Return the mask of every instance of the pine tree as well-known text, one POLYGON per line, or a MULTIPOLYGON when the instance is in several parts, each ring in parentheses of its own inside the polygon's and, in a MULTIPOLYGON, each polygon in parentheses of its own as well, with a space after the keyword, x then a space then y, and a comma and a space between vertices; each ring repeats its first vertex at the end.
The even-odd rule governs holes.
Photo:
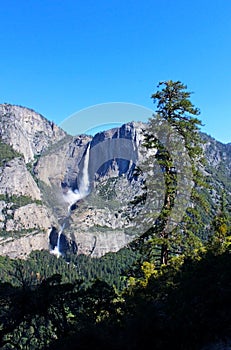
MULTIPOLYGON (((178 81, 171 81, 160 82, 157 87, 162 88, 152 95, 153 102, 157 104, 156 114, 149 121, 148 126, 145 132, 144 142, 145 152, 153 150, 152 156, 146 158, 145 162, 141 166, 144 172, 149 173, 155 161, 158 165, 164 179, 160 185, 159 177, 155 178, 155 173, 146 185, 152 195, 154 202, 158 191, 162 194, 164 184, 165 190, 164 197, 160 214, 157 218, 152 214, 152 224, 146 232, 141 236, 141 240, 145 241, 144 247, 145 253, 151 260, 159 259, 160 264, 168 264, 171 255, 176 255, 190 251, 201 246, 201 241, 196 235, 200 229, 201 219, 201 214, 198 209, 198 205, 203 203, 203 198, 200 192, 205 184, 200 171, 200 167, 203 161, 202 141, 199 132, 202 122, 196 117, 201 113, 194 106, 190 100, 191 93, 186 90, 187 86, 178 81), (183 195, 188 195, 190 202, 185 200, 185 204, 177 205, 179 186, 185 187, 183 195), (179 180, 182 172, 185 172, 183 181, 179 180), (194 185, 190 187, 190 182, 194 185), (183 214, 181 218, 179 214, 183 214)), ((149 223, 151 216, 149 213, 149 223)))

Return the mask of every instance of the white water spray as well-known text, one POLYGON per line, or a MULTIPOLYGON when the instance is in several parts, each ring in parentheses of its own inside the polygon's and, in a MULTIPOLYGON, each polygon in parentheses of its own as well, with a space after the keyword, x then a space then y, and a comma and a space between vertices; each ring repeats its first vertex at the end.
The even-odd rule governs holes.
POLYGON ((89 143, 87 148, 84 160, 83 170, 83 174, 80 183, 79 191, 81 198, 82 198, 88 195, 89 191, 89 175, 88 171, 89 163, 90 147, 90 143, 89 143))
POLYGON ((65 222, 64 222, 58 233, 57 244, 51 252, 51 254, 53 254, 57 256, 58 257, 60 257, 62 254, 60 250, 60 243, 61 235, 65 227, 65 222))
POLYGON ((80 200, 87 196, 89 193, 89 185, 90 185, 88 168, 89 166, 90 145, 90 142, 87 147, 84 159, 82 174, 79 185, 79 189, 74 189, 76 190, 69 189, 65 195, 64 196, 64 200, 69 203, 68 209, 68 213, 70 216, 71 210, 71 206, 75 204, 80 200))
POLYGON ((76 189, 73 191, 72 189, 68 189, 68 191, 63 195, 66 202, 69 203, 68 209, 68 213, 64 220, 64 222, 60 229, 58 233, 57 245, 55 247, 51 252, 53 254, 57 256, 59 258, 62 254, 60 250, 60 241, 61 235, 63 232, 66 224, 66 220, 68 219, 71 214, 71 207, 75 204, 81 199, 85 198, 89 193, 89 185, 90 185, 88 168, 89 166, 90 144, 90 142, 89 141, 84 159, 82 174, 78 190, 76 189))

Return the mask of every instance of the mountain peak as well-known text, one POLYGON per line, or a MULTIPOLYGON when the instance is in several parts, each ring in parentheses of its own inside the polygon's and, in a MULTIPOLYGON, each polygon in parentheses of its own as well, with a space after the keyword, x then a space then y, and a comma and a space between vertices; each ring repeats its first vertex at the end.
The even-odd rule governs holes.
POLYGON ((20 153, 24 156, 26 163, 34 159, 34 156, 39 154, 51 145, 66 136, 65 132, 52 122, 48 120, 40 114, 31 109, 25 107, 4 103, 6 104, 0 104, 0 136, 2 141, 12 146, 14 150, 20 153))

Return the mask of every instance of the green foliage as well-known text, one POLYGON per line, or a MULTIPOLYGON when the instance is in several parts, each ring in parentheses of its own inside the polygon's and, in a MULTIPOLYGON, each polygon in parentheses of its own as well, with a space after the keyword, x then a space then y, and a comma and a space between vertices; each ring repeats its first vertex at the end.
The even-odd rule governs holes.
POLYGON ((68 255, 64 258, 60 258, 58 259, 47 251, 32 251, 28 259, 24 260, 12 260, 2 257, 3 261, 4 269, 0 270, 0 277, 2 281, 10 282, 15 286, 19 286, 17 279, 15 279, 15 272, 20 265, 23 270, 23 275, 26 280, 39 283, 55 274, 60 274, 64 283, 72 283, 77 280, 81 280, 85 288, 91 286, 93 282, 97 279, 103 280, 110 285, 121 291, 126 286, 126 272, 137 259, 138 254, 129 249, 123 248, 116 255, 113 253, 109 253, 100 258, 91 258, 90 256, 82 255, 68 255))
POLYGON ((0 200, 2 200, 8 203, 12 204, 11 209, 16 209, 20 207, 24 206, 28 204, 35 203, 39 205, 43 204, 41 200, 35 200, 28 196, 22 195, 8 195, 8 193, 5 194, 0 194, 0 200))
POLYGON ((4 166, 6 162, 7 162, 17 157, 21 157, 22 155, 17 152, 9 145, 3 142, 2 141, 0 137, 0 167, 4 166))
POLYGON ((106 183, 103 183, 99 185, 98 185, 97 189, 98 187, 99 194, 105 201, 110 200, 116 197, 116 193, 115 186, 118 179, 114 177, 115 178, 110 178, 106 180, 106 183))
POLYGON ((212 222, 211 229, 211 233, 208 240, 207 245, 210 250, 217 254, 221 254, 223 252, 227 250, 231 250, 231 217, 230 208, 226 200, 226 195, 223 191, 220 198, 220 202, 217 209, 217 212, 212 222))
POLYGON ((120 301, 116 290, 125 286, 125 281, 123 281, 122 271, 127 268, 128 262, 134 259, 129 252, 125 250, 116 258, 111 253, 102 259, 92 259, 86 256, 69 257, 68 262, 61 258, 59 259, 47 252, 39 251, 32 252, 28 260, 13 260, 1 257, 0 266, 5 266, 0 271, 0 279, 5 282, 0 289, 0 303, 2 307, 0 313, 0 337, 2 334, 2 341, 0 345, 2 349, 14 348, 45 349, 52 340, 62 338, 66 333, 70 334, 74 331, 86 329, 97 324, 117 322, 117 314, 121 312, 120 301), (103 282, 103 278, 108 280, 110 284, 103 282), (113 285, 117 283, 117 288, 113 285))
MULTIPOLYGON (((160 269, 156 270, 154 264, 147 262, 142 263, 140 278, 130 278, 128 287, 119 292, 103 280, 95 279, 87 288, 81 280, 76 280, 71 283, 65 282, 59 273, 50 277, 42 278, 38 273, 31 276, 31 271, 21 262, 14 262, 14 268, 10 267, 11 275, 15 282, 11 284, 7 282, 0 284, 0 349, 70 349, 86 349, 96 344, 96 349, 126 349, 137 350, 141 348, 150 348, 150 344, 160 350, 175 348, 187 350, 197 350, 217 339, 225 339, 230 333, 231 312, 229 300, 231 291, 230 254, 226 251, 220 254, 207 253, 200 251, 200 259, 188 258, 182 256, 171 258, 168 265, 162 265, 160 269)), ((0 265, 6 267, 13 264, 8 258, 0 258, 0 265)), ((35 254, 33 258, 36 265, 35 254)))

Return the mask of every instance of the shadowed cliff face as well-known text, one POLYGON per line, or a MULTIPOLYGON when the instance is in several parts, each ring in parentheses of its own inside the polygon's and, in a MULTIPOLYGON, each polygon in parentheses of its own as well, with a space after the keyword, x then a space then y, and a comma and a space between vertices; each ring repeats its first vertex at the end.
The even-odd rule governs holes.
MULTIPOLYGON (((0 174, 0 254, 4 254, 14 257, 26 257, 33 249, 54 249, 60 229, 65 220, 65 226, 62 236, 63 248, 94 256, 100 256, 110 251, 117 251, 134 238, 134 228, 131 220, 138 215, 142 207, 130 205, 134 199, 144 194, 142 179, 135 175, 134 170, 139 163, 146 159, 148 155, 142 152, 143 130, 146 124, 140 123, 129 123, 117 128, 98 133, 93 137, 85 135, 70 136, 51 122, 35 112, 23 107, 4 105, 0 105, 0 132, 1 142, 8 144, 16 153, 10 158, 1 159, 0 174), (85 186, 89 181, 89 189, 80 195, 81 186, 85 186), (86 171, 86 156, 87 160, 87 174, 86 171)), ((220 190, 224 185, 231 194, 231 144, 225 145, 208 136, 203 134, 205 141, 204 150, 208 163, 203 170, 209 177, 214 192, 213 196, 215 201, 220 190)))
MULTIPOLYGON (((129 123, 117 128, 104 132, 99 133, 94 136, 90 143, 89 170, 89 180, 93 188, 94 186, 94 182, 98 179, 107 176, 111 177, 114 176, 120 176, 124 175, 131 179, 133 171, 141 156, 139 150, 141 143, 142 136, 141 135, 141 128, 142 124, 136 123, 129 123)), ((80 169, 77 180, 77 184, 80 181, 83 161, 80 164, 80 169)))

